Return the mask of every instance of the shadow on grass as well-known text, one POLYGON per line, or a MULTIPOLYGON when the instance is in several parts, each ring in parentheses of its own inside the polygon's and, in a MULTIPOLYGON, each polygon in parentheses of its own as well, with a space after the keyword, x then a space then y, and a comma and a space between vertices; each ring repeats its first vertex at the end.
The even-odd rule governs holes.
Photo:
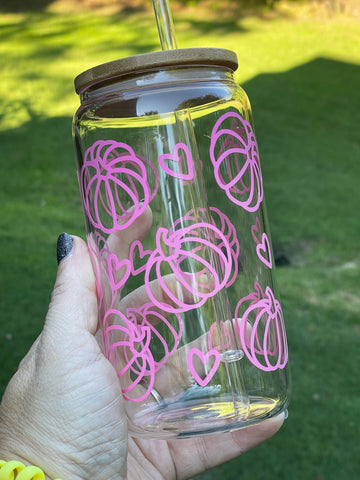
MULTIPOLYGON (((71 15, 61 15, 51 12, 45 12, 40 15, 29 15, 6 19, 0 23, 0 37, 2 42, 10 41, 17 48, 2 51, 2 61, 12 66, 14 62, 14 56, 26 54, 29 66, 32 59, 41 66, 39 70, 39 76, 44 74, 43 62, 52 61, 56 58, 65 55, 71 55, 73 51, 77 53, 82 50, 96 55, 99 50, 108 54, 107 60, 113 60, 122 56, 122 52, 128 52, 132 55, 160 49, 155 22, 151 15, 140 15, 134 14, 126 17, 126 22, 120 21, 121 15, 100 16, 89 14, 83 16, 71 15), (105 30, 106 35, 101 36, 105 30), (109 57, 113 52, 113 57, 109 57)), ((29 79, 29 68, 24 73, 24 80, 29 79)), ((37 70, 32 69, 32 75, 38 75, 37 70)), ((61 77, 61 70, 56 80, 61 77)))
MULTIPOLYGON (((243 85, 251 100, 261 157, 267 203, 274 241, 286 247, 286 252, 295 264, 302 263, 302 250, 307 242, 318 249, 320 260, 336 263, 339 257, 358 254, 359 224, 355 206, 360 204, 360 191, 356 179, 360 178, 359 163, 360 148, 357 127, 360 123, 359 110, 355 101, 357 87, 360 83, 360 66, 321 58, 283 73, 260 75, 243 85)), ((79 204, 73 159, 70 118, 41 118, 28 111, 32 119, 17 129, 0 133, 3 174, 0 181, 2 202, 8 206, 1 218, 3 237, 9 242, 18 235, 18 218, 31 218, 31 225, 25 220, 24 227, 29 239, 39 231, 51 229, 55 222, 57 230, 76 226, 75 222, 67 222, 74 217, 73 206, 79 204), (46 196, 57 213, 50 209, 46 196), (44 201, 48 207, 40 208, 44 201)), ((1 250, 7 251, 10 245, 1 250)), ((22 258, 25 265, 28 259, 22 258)))
POLYGON ((359 222, 355 220, 354 213, 360 203, 360 191, 356 178, 360 179, 360 140, 357 127, 360 121, 359 109, 356 101, 357 87, 360 83, 360 66, 324 58, 318 58, 310 62, 283 73, 259 75, 244 85, 252 104, 256 131, 259 144, 270 220, 273 225, 273 238, 292 245, 296 252, 296 244, 301 241, 317 242, 320 250, 324 249, 322 257, 328 257, 328 262, 336 262, 341 253, 358 255, 359 222), (344 253, 344 244, 348 250, 344 253))
MULTIPOLYGON (((223 0, 222 3, 197 0, 195 5, 192 1, 183 1, 179 0, 170 2, 170 7, 174 12, 191 10, 195 7, 195 17, 206 17, 209 11, 214 18, 211 28, 216 28, 219 22, 228 24, 230 28, 233 22, 228 19, 237 19, 249 16, 256 16, 265 20, 268 20, 277 16, 288 16, 277 8, 278 0, 223 0)), ((111 0, 67 0, 63 2, 62 10, 69 12, 76 13, 80 11, 87 12, 96 12, 108 8, 113 13, 119 13, 125 15, 148 10, 152 12, 152 4, 150 0, 119 0, 115 2, 111 0)), ((20 13, 43 12, 54 3, 61 5, 61 0, 32 0, 31 2, 27 0, 2 0, 0 7, 0 12, 7 13, 20 13)), ((204 26, 209 22, 203 22, 204 26)))
POLYGON ((359 251, 360 225, 357 212, 360 201, 360 139, 357 127, 360 121, 360 112, 355 98, 360 78, 360 66, 324 58, 317 59, 280 74, 265 74, 257 76, 243 85, 251 100, 260 152, 268 210, 273 239, 286 244, 293 267, 277 271, 288 337, 293 388, 288 419, 280 432, 274 438, 243 456, 197 477, 196 480, 234 479, 271 480, 335 479, 343 475, 350 480, 360 479, 360 466, 357 460, 357 449, 360 419, 360 401, 358 397, 357 366, 360 362, 358 314, 359 308, 359 251))
POLYGON ((2 0, 0 7, 0 12, 9 13, 32 12, 45 10, 54 0, 33 0, 29 1, 25 0, 2 0))
POLYGON ((64 229, 77 234, 83 233, 83 220, 77 184, 71 135, 71 118, 42 118, 32 114, 32 119, 17 129, 0 132, 1 157, 0 196, 1 207, 0 230, 1 273, 0 278, 0 288, 3 293, 0 300, 0 396, 10 376, 14 373, 16 366, 38 334, 42 327, 56 272, 56 238, 64 229))
MULTIPOLYGON (((132 13, 145 10, 152 4, 145 0, 118 0, 117 2, 104 0, 74 0, 72 1, 63 1, 63 7, 64 11, 70 11, 74 12, 85 11, 95 11, 102 8, 111 7, 114 11, 116 8, 119 12, 126 13, 132 13)), ((52 4, 56 2, 60 4, 60 0, 2 0, 0 7, 0 12, 13 13, 39 12, 47 9, 52 4)))
MULTIPOLYGON (((354 399, 356 373, 355 369, 360 331, 355 329, 356 315, 349 310, 350 300, 347 296, 331 309, 314 305, 309 297, 301 298, 297 285, 308 272, 299 268, 309 262, 297 248, 305 241, 311 242, 317 253, 312 257, 320 285, 313 295, 328 295, 331 291, 328 283, 321 286, 322 266, 339 264, 358 257, 359 223, 358 219, 360 164, 360 142, 358 132, 360 115, 356 100, 357 89, 360 84, 360 66, 319 58, 284 73, 259 75, 244 85, 252 103, 261 156, 268 210, 274 239, 288 246, 296 265, 280 272, 280 278, 294 278, 293 283, 284 281, 283 296, 288 329, 294 388, 290 417, 283 431, 275 439, 249 454, 199 478, 234 478, 273 479, 338 478, 337 471, 349 480, 358 480, 360 471, 350 460, 356 458, 356 439, 353 434, 355 426, 359 424, 359 410, 354 399), (339 449, 339 432, 343 427, 344 435, 341 441, 347 447, 339 449), (348 383, 343 373, 349 374, 352 380, 348 383)), ((42 326, 56 269, 55 248, 57 235, 63 231, 78 234, 84 231, 71 136, 71 119, 67 117, 42 118, 32 114, 32 119, 19 128, 0 132, 1 162, 0 193, 2 212, 0 220, 1 282, 1 302, 0 393, 42 326)), ((337 274, 337 287, 340 288, 341 275, 337 274)))

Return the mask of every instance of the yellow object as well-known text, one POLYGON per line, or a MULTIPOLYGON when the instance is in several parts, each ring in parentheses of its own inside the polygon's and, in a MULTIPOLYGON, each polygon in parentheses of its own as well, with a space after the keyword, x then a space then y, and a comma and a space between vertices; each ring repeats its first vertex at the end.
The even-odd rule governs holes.
MULTIPOLYGON (((39 468, 35 466, 26 466, 21 462, 17 461, 13 461, 5 462, 4 460, 0 460, 0 480, 46 480, 44 472, 39 468)), ((55 480, 60 480, 59 478, 55 480)))

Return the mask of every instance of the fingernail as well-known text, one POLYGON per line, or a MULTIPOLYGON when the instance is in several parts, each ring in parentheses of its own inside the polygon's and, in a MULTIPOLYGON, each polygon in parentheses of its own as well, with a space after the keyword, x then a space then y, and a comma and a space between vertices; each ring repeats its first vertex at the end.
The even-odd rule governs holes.
POLYGON ((57 244, 57 260, 58 264, 66 257, 72 252, 73 246, 73 238, 69 235, 67 233, 63 233, 58 237, 57 244))

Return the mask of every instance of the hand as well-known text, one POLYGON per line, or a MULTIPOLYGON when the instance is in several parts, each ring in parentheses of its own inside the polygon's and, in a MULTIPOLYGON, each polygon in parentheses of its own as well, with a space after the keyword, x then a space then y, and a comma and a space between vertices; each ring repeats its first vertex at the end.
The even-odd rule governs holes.
POLYGON ((183 479, 195 476, 205 470, 229 460, 252 448, 276 433, 283 423, 282 415, 257 425, 230 433, 219 434, 191 439, 175 440, 134 439, 128 435, 123 397, 115 371, 103 354, 95 336, 98 330, 97 307, 94 276, 86 244, 81 239, 74 237, 73 251, 59 265, 57 278, 44 328, 8 385, 0 407, 0 456, 6 460, 16 459, 41 467, 51 479, 59 477, 64 480, 183 479))

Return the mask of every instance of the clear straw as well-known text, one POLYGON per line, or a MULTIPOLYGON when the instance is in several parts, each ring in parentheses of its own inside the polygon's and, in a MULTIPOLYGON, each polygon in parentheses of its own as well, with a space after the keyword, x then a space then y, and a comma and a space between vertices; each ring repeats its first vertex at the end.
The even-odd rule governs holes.
MULTIPOLYGON (((214 310, 223 351, 222 360, 225 365, 227 379, 232 393, 232 400, 234 408, 234 414, 239 418, 247 418, 250 404, 246 389, 242 371, 236 363, 243 357, 243 352, 235 344, 229 351, 229 346, 225 347, 225 341, 223 337, 222 330, 223 319, 228 319, 225 306, 226 302, 224 298, 219 298, 216 306, 214 302, 214 310), (239 400, 241 400, 241 408, 239 405, 239 400)), ((172 50, 177 48, 173 21, 168 0, 152 0, 154 10, 156 19, 159 37, 162 50, 172 50)), ((197 164, 199 165, 200 161, 196 143, 196 140, 189 108, 181 111, 178 110, 174 112, 176 129, 179 139, 183 143, 189 146, 194 157, 198 159, 197 164)), ((199 205, 204 203, 194 198, 193 203, 199 205)), ((205 189, 205 184, 202 188, 205 189)))
POLYGON ((155 14, 160 42, 162 50, 169 50, 177 48, 173 21, 168 0, 152 0, 155 14))

